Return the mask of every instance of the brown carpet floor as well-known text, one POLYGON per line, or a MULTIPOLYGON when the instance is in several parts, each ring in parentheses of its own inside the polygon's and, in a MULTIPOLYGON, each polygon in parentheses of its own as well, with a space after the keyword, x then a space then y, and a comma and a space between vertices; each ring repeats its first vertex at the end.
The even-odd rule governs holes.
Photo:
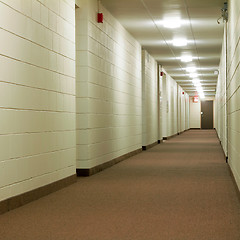
POLYGON ((191 130, 169 140, 145 152, 141 153, 89 178, 79 178, 77 183, 29 204, 0 216, 0 240, 6 240, 147 240, 240 240, 240 204, 237 193, 217 137, 214 130, 191 130))

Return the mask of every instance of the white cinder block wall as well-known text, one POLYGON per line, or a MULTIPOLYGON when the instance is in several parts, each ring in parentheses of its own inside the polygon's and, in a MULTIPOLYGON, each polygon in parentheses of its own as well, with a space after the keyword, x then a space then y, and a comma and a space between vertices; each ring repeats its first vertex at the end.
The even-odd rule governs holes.
POLYGON ((189 110, 190 108, 189 103, 190 105, 189 99, 189 95, 185 93, 185 130, 188 130, 190 127, 190 121, 189 116, 190 118, 189 113, 190 115, 190 110, 189 110))
POLYGON ((178 92, 180 96, 180 106, 181 104, 180 109, 181 109, 180 112, 180 132, 181 132, 185 131, 186 127, 185 128, 186 120, 186 95, 187 95, 183 89, 179 86, 179 92, 178 92))
POLYGON ((158 141, 158 134, 159 130, 158 121, 158 76, 157 63, 154 58, 149 55, 147 51, 143 50, 142 53, 142 127, 142 133, 143 137, 142 142, 142 146, 147 146, 158 141))
POLYGON ((78 36, 83 43, 79 49, 78 54, 79 62, 77 62, 77 123, 77 169, 88 169, 138 149, 142 148, 142 111, 141 46, 112 16, 103 6, 100 6, 104 16, 104 23, 97 23, 96 18, 98 8, 96 0, 82 0, 80 8, 80 16, 78 24, 80 28, 78 36))
POLYGON ((224 95, 224 84, 225 79, 221 76, 224 75, 224 63, 226 55, 223 52, 222 56, 220 68, 220 75, 218 83, 217 108, 218 108, 217 115, 218 119, 217 122, 218 126, 217 130, 224 144, 224 139, 227 134, 227 145, 225 150, 228 154, 228 161, 240 190, 240 151, 239 147, 240 135, 240 126, 239 122, 240 116, 240 82, 239 78, 240 72, 240 65, 239 67, 240 55, 239 56, 240 48, 239 42, 240 34, 240 1, 236 0, 229 0, 229 13, 228 28, 227 37, 228 35, 227 44, 227 92, 226 96, 227 110, 227 133, 224 137, 224 131, 225 126, 224 115, 225 102, 224 95))
POLYGON ((189 102, 189 106, 190 118, 189 120, 190 124, 190 128, 194 129, 195 128, 200 129, 201 127, 201 103, 199 98, 199 101, 197 103, 193 102, 193 97, 190 97, 189 102))
MULTIPOLYGON (((227 115, 226 108, 227 110, 226 95, 226 41, 225 37, 223 39, 222 51, 222 55, 219 68, 218 84, 217 85, 215 107, 215 115, 216 119, 215 124, 217 133, 222 145, 225 154, 227 157, 227 118, 226 120, 227 115)), ((224 32, 224 37, 226 33, 227 32, 224 32)))
POLYGON ((164 71, 165 73, 162 79, 162 125, 163 137, 169 137, 174 135, 187 129, 185 125, 185 121, 186 111, 185 113, 186 98, 188 98, 188 94, 182 94, 182 88, 164 71), (178 130, 180 129, 181 131, 178 130))
POLYGON ((0 5, 0 117, 1 121, 0 128, 0 201, 20 194, 67 177, 75 174, 75 57, 75 29, 74 10, 75 6, 73 1, 55 0, 44 1, 30 0, 19 1, 1 0, 0 5))

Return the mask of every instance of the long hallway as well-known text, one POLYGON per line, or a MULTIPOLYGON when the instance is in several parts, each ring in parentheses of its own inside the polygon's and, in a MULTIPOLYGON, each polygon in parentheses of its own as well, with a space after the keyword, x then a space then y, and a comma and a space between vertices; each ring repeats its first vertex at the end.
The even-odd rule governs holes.
POLYGON ((145 152, 141 153, 89 178, 79 178, 77 183, 24 206, 9 212, 0 216, 0 240, 10 240, 16 239, 21 240, 98 240, 240 240, 240 202, 217 136, 214 130, 190 130, 159 145, 145 152))

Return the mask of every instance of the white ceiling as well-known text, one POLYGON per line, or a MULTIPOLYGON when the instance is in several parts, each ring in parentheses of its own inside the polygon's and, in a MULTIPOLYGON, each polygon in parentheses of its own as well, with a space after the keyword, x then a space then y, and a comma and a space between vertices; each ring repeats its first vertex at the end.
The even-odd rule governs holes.
POLYGON ((217 24, 217 20, 221 15, 221 8, 223 8, 225 0, 101 0, 101 2, 112 14, 140 43, 144 49, 146 49, 183 88, 190 95, 195 95, 196 89, 186 71, 186 67, 196 67, 205 96, 211 96, 215 95, 217 76, 214 71, 218 70, 220 58, 223 35, 223 21, 221 20, 221 24, 217 24), (163 27, 162 20, 166 17, 172 16, 177 16, 181 18, 182 24, 181 28, 169 29, 163 27), (172 43, 173 38, 187 38, 189 44, 184 47, 175 47, 172 43), (193 61, 189 63, 184 63, 180 61, 181 55, 193 55, 193 61))

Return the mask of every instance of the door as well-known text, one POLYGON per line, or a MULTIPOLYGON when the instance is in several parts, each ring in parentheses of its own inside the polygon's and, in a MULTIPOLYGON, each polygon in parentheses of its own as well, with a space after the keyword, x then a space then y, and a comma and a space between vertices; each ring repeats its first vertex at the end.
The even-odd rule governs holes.
POLYGON ((213 101, 201 101, 201 128, 204 129, 213 129, 213 101))

